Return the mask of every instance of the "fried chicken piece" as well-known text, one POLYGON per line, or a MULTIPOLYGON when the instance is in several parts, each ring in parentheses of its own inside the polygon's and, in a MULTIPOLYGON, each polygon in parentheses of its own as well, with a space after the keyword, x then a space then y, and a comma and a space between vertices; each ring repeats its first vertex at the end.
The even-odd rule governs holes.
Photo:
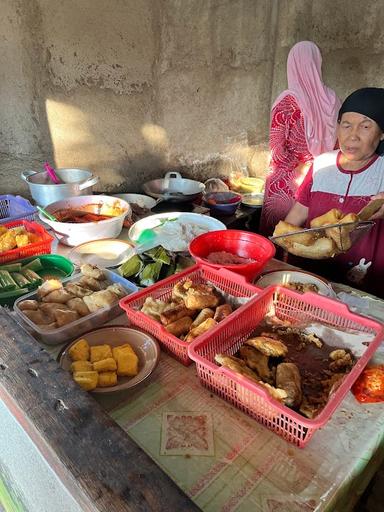
POLYGON ((257 373, 260 379, 270 384, 274 383, 273 382, 272 372, 268 365, 268 357, 260 352, 252 346, 243 345, 240 349, 240 354, 242 358, 249 367, 257 373))
POLYGON ((249 378, 255 382, 260 383, 260 380, 257 374, 247 367, 246 363, 241 359, 234 356, 227 355, 223 354, 215 354, 215 361, 220 364, 220 365, 230 369, 235 372, 241 375, 245 376, 249 378))
POLYGON ((265 336, 257 336, 259 337, 250 338, 244 342, 249 345, 257 349, 263 354, 267 356, 275 357, 279 357, 286 356, 288 352, 288 348, 284 343, 279 340, 275 339, 265 336))
POLYGON ((285 405, 292 407, 297 407, 301 404, 302 400, 301 378, 299 370, 296 364, 292 363, 281 363, 277 366, 276 373, 276 386, 286 391, 287 396, 284 400, 285 405))

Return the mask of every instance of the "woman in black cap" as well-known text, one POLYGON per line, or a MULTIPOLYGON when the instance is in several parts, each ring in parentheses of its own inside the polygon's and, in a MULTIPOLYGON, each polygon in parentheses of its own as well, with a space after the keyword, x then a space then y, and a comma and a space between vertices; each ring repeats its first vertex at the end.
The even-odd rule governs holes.
MULTIPOLYGON (((373 199, 384 199, 384 88, 364 88, 356 91, 346 98, 340 109, 338 119, 338 139, 340 149, 320 155, 314 160, 313 165, 296 195, 296 202, 285 219, 289 223, 299 226, 308 225, 310 221, 334 208, 340 209, 344 213, 357 213, 373 199)), ((358 242, 346 253, 335 257, 330 265, 325 261, 322 265, 323 274, 328 274, 330 269, 338 281, 343 281, 384 297, 384 221, 384 205, 370 218, 377 222, 369 233, 358 242)))

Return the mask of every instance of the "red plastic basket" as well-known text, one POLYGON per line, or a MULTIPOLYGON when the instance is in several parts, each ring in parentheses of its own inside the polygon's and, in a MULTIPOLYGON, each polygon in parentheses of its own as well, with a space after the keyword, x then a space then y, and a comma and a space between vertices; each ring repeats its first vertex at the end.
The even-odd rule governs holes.
POLYGON ((27 232, 33 233, 41 237, 39 242, 29 244, 23 247, 17 248, 1 253, 0 254, 0 264, 18 259, 36 255, 51 253, 51 245, 54 238, 50 235, 47 232, 40 224, 24 220, 18 220, 4 224, 1 226, 11 229, 17 227, 23 226, 27 232))
POLYGON ((299 294, 295 291, 277 286, 268 288, 232 314, 231 321, 220 323, 215 332, 209 331, 191 343, 188 352, 191 359, 195 361, 198 375, 204 385, 288 441, 300 447, 304 447, 317 429, 321 427, 328 421, 383 339, 384 333, 383 325, 371 319, 354 314, 342 303, 313 293, 299 294), (217 353, 235 354, 255 328, 272 309, 278 318, 296 323, 307 322, 319 322, 326 325, 342 329, 350 329, 375 336, 350 372, 343 380, 340 386, 330 397, 327 404, 315 419, 308 419, 276 401, 266 392, 264 388, 227 368, 218 366, 213 359, 217 353))
MULTIPOLYGON (((218 271, 204 265, 195 265, 162 281, 141 291, 126 297, 120 301, 120 307, 125 310, 128 317, 132 324, 137 326, 156 337, 163 348, 183 364, 188 365, 192 362, 188 355, 189 342, 185 342, 168 332, 161 324, 140 311, 147 297, 151 297, 166 301, 171 298, 172 290, 175 284, 179 282, 183 282, 189 279, 195 284, 209 282, 224 292, 236 297, 251 297, 260 292, 260 289, 246 282, 244 277, 224 269, 218 271)), ((224 322, 228 321, 231 317, 233 313, 223 321, 224 322)), ((221 323, 210 331, 215 331, 221 324, 221 323)))

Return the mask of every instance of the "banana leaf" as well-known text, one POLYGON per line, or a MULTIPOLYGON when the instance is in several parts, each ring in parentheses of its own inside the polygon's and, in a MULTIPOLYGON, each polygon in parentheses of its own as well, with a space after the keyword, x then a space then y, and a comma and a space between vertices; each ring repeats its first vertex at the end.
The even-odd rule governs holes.
POLYGON ((124 277, 129 277, 134 276, 138 274, 142 271, 144 264, 138 255, 135 255, 121 265, 118 269, 119 274, 123 276, 124 277))
POLYGON ((156 283, 158 281, 163 264, 161 261, 155 261, 155 262, 148 264, 144 267, 140 273, 139 278, 141 286, 149 286, 156 283))
POLYGON ((153 248, 148 251, 145 252, 146 255, 151 257, 151 258, 154 262, 159 261, 165 264, 165 265, 169 265, 171 262, 171 258, 168 252, 161 246, 156 246, 158 247, 153 248))

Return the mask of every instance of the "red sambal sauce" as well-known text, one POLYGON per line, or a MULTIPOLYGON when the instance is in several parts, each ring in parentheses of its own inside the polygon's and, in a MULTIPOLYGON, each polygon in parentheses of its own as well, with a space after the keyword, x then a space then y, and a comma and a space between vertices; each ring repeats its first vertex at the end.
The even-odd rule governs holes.
POLYGON ((255 259, 247 258, 242 257, 235 254, 224 251, 218 251, 216 252, 211 252, 206 258, 210 263, 226 265, 231 264, 245 264, 257 262, 255 259))
POLYGON ((352 392, 357 400, 364 403, 375 403, 384 401, 384 364, 379 366, 366 368, 361 374, 352 387, 352 392))
POLYGON ((66 209, 62 209, 55 212, 53 214, 59 222, 78 223, 97 222, 113 218, 110 216, 88 212, 85 210, 73 210, 68 208, 66 209))

